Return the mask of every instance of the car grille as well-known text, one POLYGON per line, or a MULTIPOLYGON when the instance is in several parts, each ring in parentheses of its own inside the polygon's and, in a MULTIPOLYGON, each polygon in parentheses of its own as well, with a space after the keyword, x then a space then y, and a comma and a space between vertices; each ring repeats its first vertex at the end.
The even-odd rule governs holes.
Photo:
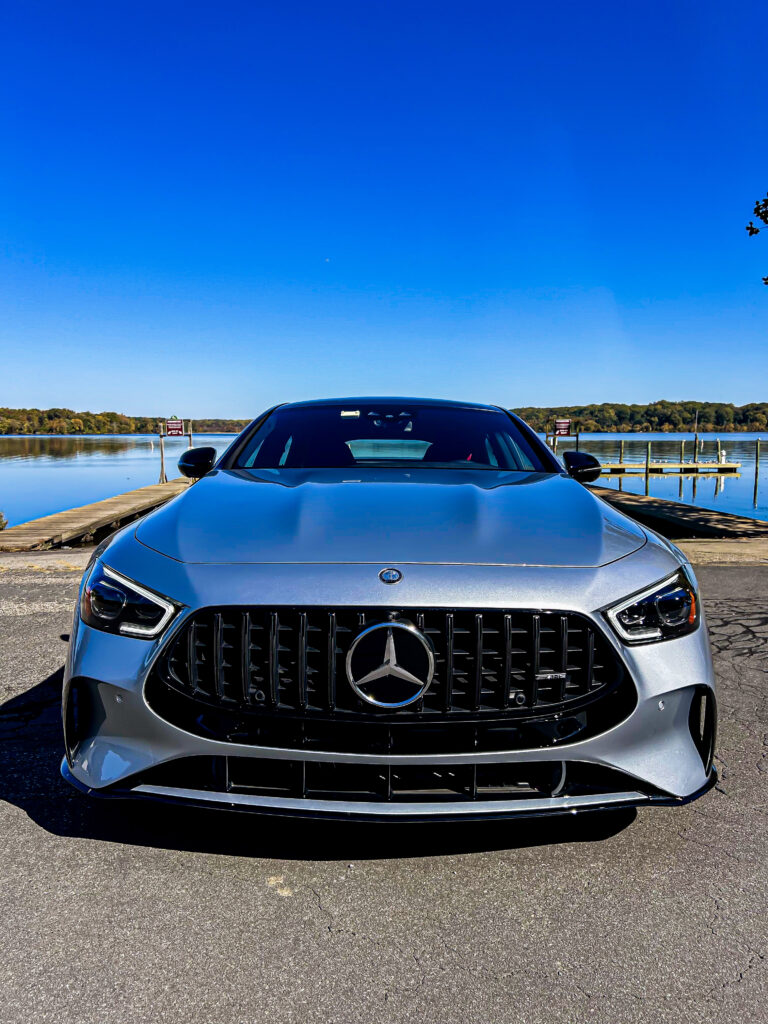
POLYGON ((437 749, 449 752, 548 745, 573 739, 588 726, 586 710, 599 705, 602 711, 592 713, 591 731, 615 724, 634 707, 635 694, 620 658, 601 631, 587 618, 578 614, 552 611, 491 610, 294 608, 229 608, 197 611, 174 636, 156 663, 147 686, 147 701, 160 715, 191 731, 260 745, 408 753, 437 749), (379 710, 358 697, 346 679, 345 659, 351 643, 366 626, 386 621, 411 622, 428 638, 434 650, 435 672, 431 686, 420 700, 393 713, 379 710), (449 722, 457 727, 449 739, 444 726, 449 722), (368 730, 356 731, 363 721, 368 730), (410 725, 407 735, 400 727, 410 725))

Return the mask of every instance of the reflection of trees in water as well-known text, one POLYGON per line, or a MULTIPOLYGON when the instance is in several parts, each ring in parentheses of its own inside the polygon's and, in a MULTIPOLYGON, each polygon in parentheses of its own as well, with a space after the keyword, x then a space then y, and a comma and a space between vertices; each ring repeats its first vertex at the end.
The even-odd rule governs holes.
MULTIPOLYGON (((676 462, 680 456, 680 439, 658 439, 635 433, 633 437, 605 436, 599 438, 580 438, 580 449, 594 455, 603 461, 618 461, 623 439, 625 460, 633 462, 644 462, 648 440, 652 442, 652 458, 676 462)), ((717 457, 717 438, 719 437, 722 449, 726 454, 728 460, 739 461, 746 467, 750 465, 754 467, 755 449, 755 438, 745 438, 733 433, 724 432, 720 434, 709 433, 700 435, 699 457, 706 461, 714 461, 717 457)), ((692 437, 685 440, 684 461, 693 461, 694 441, 692 437)), ((563 439, 558 445, 558 454, 575 446, 574 439, 563 439)), ((760 454, 762 467, 768 454, 768 445, 763 443, 760 454)))
POLYGON ((149 439, 141 438, 61 436, 57 437, 26 436, 22 437, 0 437, 0 459, 25 459, 32 458, 65 459, 85 455, 103 454, 112 455, 124 453, 132 449, 147 446, 149 439))
MULTIPOLYGON (((159 435, 92 435, 88 436, 68 435, 56 436, 50 435, 6 436, 0 435, 0 460, 14 460, 37 459, 62 460, 99 455, 124 455, 130 452, 145 453, 151 457, 152 445, 159 464, 159 435)), ((235 435, 194 435, 194 442, 197 446, 206 445, 218 445, 220 451, 232 441, 235 435)), ((188 438, 184 437, 165 438, 166 458, 176 459, 188 445, 188 438)))

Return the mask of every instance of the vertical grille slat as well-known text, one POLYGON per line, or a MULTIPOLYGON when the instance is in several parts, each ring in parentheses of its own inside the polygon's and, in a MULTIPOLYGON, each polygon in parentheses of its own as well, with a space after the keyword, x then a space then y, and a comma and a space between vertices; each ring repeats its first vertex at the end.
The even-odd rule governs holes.
POLYGON ((560 660, 559 671, 562 677, 558 682, 557 688, 557 700, 561 702, 564 698, 567 680, 569 640, 569 621, 566 615, 560 616, 560 660))
POLYGON ((452 613, 447 613, 445 619, 446 648, 445 661, 445 690, 444 711, 450 711, 453 703, 453 683, 454 661, 454 617, 452 613))
POLYGON ((530 707, 535 707, 538 700, 538 678, 541 668, 541 616, 535 613, 531 618, 531 663, 529 703, 530 707))
POLYGON ((328 635, 327 681, 328 684, 327 693, 328 708, 333 711, 336 706, 336 666, 337 644, 337 617, 335 612, 329 612, 328 635))
POLYGON ((594 666, 595 638, 594 631, 588 627, 587 632, 587 651, 586 680, 586 686, 588 690, 594 689, 594 666))
POLYGON ((242 699, 244 704, 248 706, 251 702, 250 689, 252 667, 251 654, 251 614, 247 611, 241 615, 241 679, 242 699))
POLYGON ((512 631, 512 620, 510 614, 504 614, 504 664, 502 684, 501 706, 505 709, 509 707, 511 684, 513 636, 512 631))
POLYGON ((269 629, 269 668, 268 673, 270 705, 277 708, 279 701, 279 618, 277 612, 272 612, 270 616, 269 629))
POLYGON ((187 633, 187 659, 188 677, 191 691, 194 695, 199 689, 199 679, 196 648, 198 627, 197 623, 193 621, 187 633))
POLYGON ((307 671, 308 667, 307 654, 307 645, 308 621, 306 612, 301 612, 299 616, 298 661, 298 707, 303 710, 307 707, 307 671))
POLYGON ((225 698, 223 677, 224 673, 223 668, 223 621, 221 613, 215 613, 214 617, 213 632, 213 653, 214 689, 217 696, 221 699, 225 698))
POLYGON ((479 709, 481 705, 482 701, 483 667, 483 615, 477 612, 474 617, 475 644, 474 667, 474 709, 479 709))
POLYGON ((465 717, 550 714, 614 689, 626 677, 623 664, 597 622, 574 612, 483 609, 276 607, 207 608, 193 614, 171 641, 154 669, 168 686, 199 702, 231 708, 239 707, 250 714, 291 714, 310 717, 382 713, 364 703, 347 682, 346 658, 351 644, 365 627, 399 618, 414 623, 434 649, 435 680, 423 698, 392 713, 399 719, 437 720, 438 716, 465 717))
POLYGON ((240 637, 242 664, 241 669, 243 693, 243 702, 250 706, 251 698, 251 674, 253 670, 253 663, 251 657, 251 611, 244 611, 240 621, 241 631, 240 637))

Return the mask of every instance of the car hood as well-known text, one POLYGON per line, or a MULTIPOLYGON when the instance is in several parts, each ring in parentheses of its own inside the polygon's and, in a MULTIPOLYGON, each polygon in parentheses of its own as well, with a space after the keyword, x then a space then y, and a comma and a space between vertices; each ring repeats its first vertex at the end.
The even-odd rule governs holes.
POLYGON ((647 537, 638 525, 610 507, 572 479, 561 475, 470 470, 344 470, 226 470, 213 472, 140 522, 135 537, 143 544, 177 561, 192 563, 375 563, 381 565, 415 563, 598 567, 627 555, 645 544, 647 537))

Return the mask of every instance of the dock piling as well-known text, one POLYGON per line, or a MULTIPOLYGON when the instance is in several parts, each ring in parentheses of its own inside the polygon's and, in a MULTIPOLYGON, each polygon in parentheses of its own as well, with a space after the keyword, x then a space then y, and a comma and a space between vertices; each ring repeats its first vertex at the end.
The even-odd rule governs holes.
POLYGON ((757 509, 758 499, 758 490, 759 472, 761 439, 757 437, 755 447, 755 473, 754 482, 753 507, 757 509))
POLYGON ((159 483, 163 484, 167 483, 167 479, 165 465, 165 454, 164 441, 165 437, 163 424, 161 422, 159 435, 160 443, 160 460, 161 458, 159 483))

